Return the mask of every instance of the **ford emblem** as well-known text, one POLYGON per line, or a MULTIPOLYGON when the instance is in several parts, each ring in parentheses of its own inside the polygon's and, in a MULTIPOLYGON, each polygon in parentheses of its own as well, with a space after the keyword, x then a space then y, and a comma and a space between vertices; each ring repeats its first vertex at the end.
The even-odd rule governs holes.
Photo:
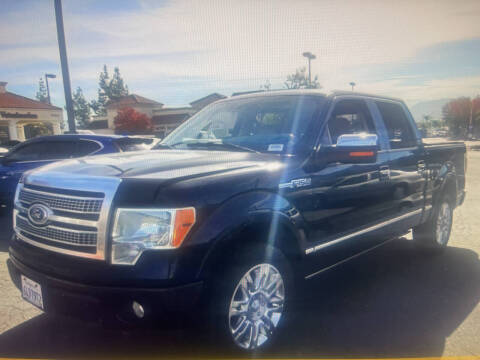
POLYGON ((31 222, 35 225, 45 225, 47 222, 52 212, 50 208, 42 204, 34 204, 28 208, 28 217, 31 222))

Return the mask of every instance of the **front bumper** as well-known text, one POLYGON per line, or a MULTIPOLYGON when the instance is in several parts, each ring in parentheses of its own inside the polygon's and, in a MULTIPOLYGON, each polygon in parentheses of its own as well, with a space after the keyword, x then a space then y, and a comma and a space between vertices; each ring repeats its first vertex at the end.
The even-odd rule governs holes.
POLYGON ((176 318, 186 313, 199 301, 203 287, 203 282, 198 282, 185 285, 165 288, 142 288, 93 286, 63 280, 40 273, 22 263, 11 255, 7 262, 9 272, 12 280, 17 287, 21 290, 21 274, 42 285, 44 312, 79 318, 91 322, 108 322, 112 320, 121 320, 127 322, 151 322, 152 320, 176 318), (140 303, 145 310, 145 316, 140 319, 135 316, 132 307, 133 300, 140 303))

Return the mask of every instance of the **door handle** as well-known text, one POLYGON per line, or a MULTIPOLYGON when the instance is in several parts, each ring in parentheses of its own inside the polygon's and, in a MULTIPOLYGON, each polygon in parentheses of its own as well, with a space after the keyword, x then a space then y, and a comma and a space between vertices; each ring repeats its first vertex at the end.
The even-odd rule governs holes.
POLYGON ((421 174, 423 174, 424 173, 426 169, 426 165, 425 161, 421 160, 417 162, 417 172, 421 174))
POLYGON ((384 165, 386 166, 380 166, 380 170, 379 168, 380 177, 379 175, 380 180, 386 180, 390 179, 390 169, 388 165, 384 165))

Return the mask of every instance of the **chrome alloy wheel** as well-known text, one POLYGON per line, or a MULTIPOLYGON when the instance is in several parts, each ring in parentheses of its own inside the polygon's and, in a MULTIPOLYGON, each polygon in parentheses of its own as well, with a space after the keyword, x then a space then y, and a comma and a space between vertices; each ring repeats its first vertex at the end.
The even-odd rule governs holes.
POLYGON ((277 269, 272 264, 260 264, 253 267, 245 273, 235 288, 230 304, 229 311, 229 326, 231 334, 236 344, 245 349, 256 349, 270 339, 281 318, 284 306, 285 294, 285 290, 283 278, 277 269))
POLYGON ((452 220, 451 208, 448 202, 443 202, 439 210, 436 223, 436 240, 439 245, 444 246, 447 244, 449 236, 452 220))

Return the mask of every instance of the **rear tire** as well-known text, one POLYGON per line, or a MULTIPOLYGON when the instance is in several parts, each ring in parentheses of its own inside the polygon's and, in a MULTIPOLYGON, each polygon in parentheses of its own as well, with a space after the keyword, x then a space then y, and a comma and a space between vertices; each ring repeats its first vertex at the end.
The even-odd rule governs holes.
POLYGON ((450 237, 453 220, 453 203, 448 195, 443 196, 443 197, 435 208, 431 218, 425 223, 414 228, 413 231, 413 239, 421 248, 431 252, 440 252, 446 249, 450 237))
POLYGON ((220 342, 232 350, 241 351, 257 351, 271 345, 280 329, 286 324, 290 301, 293 296, 293 276, 289 262, 280 250, 271 246, 260 246, 249 247, 240 252, 229 264, 225 264, 219 271, 219 276, 211 282, 208 306, 208 321, 210 340, 216 344, 220 342))

